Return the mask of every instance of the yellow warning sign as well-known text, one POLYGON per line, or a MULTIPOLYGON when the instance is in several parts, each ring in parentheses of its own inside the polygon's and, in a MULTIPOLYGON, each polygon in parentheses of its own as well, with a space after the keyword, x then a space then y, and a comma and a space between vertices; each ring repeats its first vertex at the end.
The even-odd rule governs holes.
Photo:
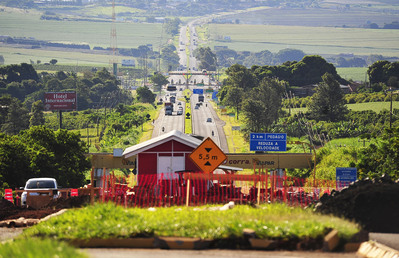
POLYGON ((200 169, 206 173, 210 173, 214 171, 217 167, 225 161, 227 157, 221 149, 214 143, 212 139, 208 137, 208 138, 203 141, 197 148, 193 150, 189 157, 200 169))

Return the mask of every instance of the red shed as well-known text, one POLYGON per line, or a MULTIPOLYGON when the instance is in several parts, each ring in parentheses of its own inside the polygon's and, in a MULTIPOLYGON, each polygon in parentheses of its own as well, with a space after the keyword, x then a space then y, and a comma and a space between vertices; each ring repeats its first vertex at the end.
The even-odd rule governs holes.
POLYGON ((158 180, 162 174, 164 179, 178 179, 178 174, 173 173, 176 171, 200 171, 198 167, 192 162, 189 156, 194 149, 202 143, 202 141, 194 137, 185 134, 179 131, 174 130, 142 143, 133 146, 126 149, 125 150, 122 155, 126 160, 136 155, 136 161, 137 175, 157 175, 158 180))

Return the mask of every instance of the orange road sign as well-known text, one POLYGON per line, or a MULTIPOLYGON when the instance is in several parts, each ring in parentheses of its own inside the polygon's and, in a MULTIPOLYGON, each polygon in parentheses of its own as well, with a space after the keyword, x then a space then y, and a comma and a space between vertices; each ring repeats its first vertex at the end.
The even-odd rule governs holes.
POLYGON ((214 143, 212 139, 208 137, 208 138, 203 141, 197 148, 193 150, 189 157, 200 169, 206 173, 210 173, 214 171, 217 167, 225 161, 227 157, 221 149, 214 143))

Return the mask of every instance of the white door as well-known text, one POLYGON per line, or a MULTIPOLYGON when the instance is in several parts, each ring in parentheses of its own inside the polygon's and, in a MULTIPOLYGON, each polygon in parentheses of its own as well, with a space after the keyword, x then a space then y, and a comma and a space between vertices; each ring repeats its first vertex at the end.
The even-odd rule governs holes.
POLYGON ((160 156, 159 155, 158 160, 157 176, 159 180, 163 175, 163 179, 169 180, 174 179, 178 179, 178 174, 174 173, 176 171, 180 171, 185 169, 185 157, 183 156, 174 157, 170 156, 160 156))

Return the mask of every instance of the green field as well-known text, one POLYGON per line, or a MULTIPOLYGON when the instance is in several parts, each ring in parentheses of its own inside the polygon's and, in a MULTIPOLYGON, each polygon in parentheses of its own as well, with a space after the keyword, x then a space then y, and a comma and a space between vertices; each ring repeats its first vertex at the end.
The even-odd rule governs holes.
POLYGON ((368 68, 366 67, 346 67, 344 68, 336 68, 338 74, 343 78, 347 80, 360 81, 364 82, 366 79, 368 82, 368 77, 367 72, 368 68))
POLYGON ((312 27, 298 26, 251 25, 235 24, 209 24, 210 40, 214 42, 213 45, 224 45, 237 51, 248 51, 259 52, 263 50, 268 50, 272 52, 277 52, 282 49, 289 48, 301 49, 307 54, 332 55, 343 53, 351 53, 355 55, 361 55, 380 54, 384 56, 392 56, 399 57, 399 30, 377 30, 357 28, 312 27), (230 36, 232 41, 227 41, 221 40, 226 36, 230 36))
POLYGON ((390 5, 377 5, 375 1, 371 6, 366 5, 369 3, 354 3, 354 1, 337 1, 335 0, 328 3, 328 1, 322 1, 325 3, 320 3, 320 8, 270 8, 223 17, 227 19, 239 19, 241 24, 255 24, 274 25, 297 26, 306 26, 317 27, 321 26, 328 27, 340 27, 344 26, 351 27, 360 27, 368 21, 377 24, 381 27, 385 24, 397 20, 397 15, 396 10, 398 10, 399 6, 397 2, 390 5), (339 9, 338 4, 344 5, 349 4, 350 8, 345 10, 339 9))
MULTIPOLYGON (((369 102, 365 103, 347 104, 347 106, 350 110, 357 111, 373 110, 374 112, 378 113, 385 109, 386 110, 390 110, 390 102, 369 102)), ((307 108, 292 108, 291 110, 291 114, 296 114, 299 112, 307 112, 307 108)), ((399 109, 399 101, 395 101, 392 103, 393 109, 399 109)))
MULTIPOLYGON (((381 26, 385 23, 389 23, 398 17, 392 10, 396 10, 396 5, 384 12, 377 11, 382 5, 374 5, 368 6, 359 3, 351 9, 344 12, 339 12, 332 7, 321 9, 259 8, 252 11, 216 16, 222 19, 238 19, 240 24, 211 24, 203 26, 198 32, 204 42, 201 46, 225 45, 234 50, 258 52, 268 50, 275 53, 284 48, 302 49, 306 54, 316 54, 325 56, 346 53, 351 53, 355 55, 366 55, 377 54, 389 57, 399 57, 399 30, 367 29, 351 27, 342 29, 343 24, 359 27, 367 22, 376 22, 381 26), (224 36, 230 36, 232 41, 223 41, 224 36), (245 22, 258 24, 241 24, 245 22)), ((82 8, 70 7, 47 9, 58 14, 61 18, 75 19, 79 18, 88 19, 87 21, 67 21, 41 20, 40 17, 46 9, 42 11, 5 8, 0 14, 0 35, 8 35, 14 37, 23 37, 54 42, 90 44, 91 49, 96 46, 106 48, 111 46, 111 38, 110 33, 113 25, 117 32, 117 48, 135 48, 141 45, 152 44, 155 50, 170 41, 162 28, 162 23, 146 23, 142 22, 147 14, 139 9, 115 6, 117 21, 113 24, 110 18, 112 11, 112 7, 98 7, 93 5, 82 8)), ((83 53, 23 48, 13 48, 9 45, 0 44, 0 55, 4 56, 6 64, 10 64, 40 60, 46 62, 53 58, 57 59, 60 63, 73 65, 88 64, 104 65, 110 63, 106 53, 83 53)), ((361 70, 341 71, 345 79, 365 80, 361 70)), ((323 2, 323 6, 331 3, 323 2)), ((129 57, 119 57, 124 60, 129 57)), ((186 16, 181 20, 188 20, 186 16)))
MULTIPOLYGON (((77 66, 84 65, 105 66, 109 64, 109 60, 113 57, 111 55, 103 54, 98 54, 84 53, 71 50, 72 51, 60 51, 39 49, 19 48, 3 47, 5 46, 0 45, 0 55, 4 55, 3 56, 5 60, 5 64, 26 63, 30 63, 30 59, 35 62, 39 59, 42 63, 49 62, 52 58, 57 59, 59 64, 68 65, 75 65, 77 66)), ((132 59, 132 57, 127 57, 119 56, 120 59, 132 59)))
MULTIPOLYGON (((370 103, 365 103, 347 104, 347 105, 350 110, 357 111, 372 110, 378 113, 383 110, 390 110, 390 102, 368 102, 370 103)), ((399 101, 395 101, 391 104, 393 104, 393 109, 399 109, 399 101)))
MULTIPOLYGON (((46 40, 54 42, 79 43, 85 43, 89 44, 91 48, 97 46, 106 48, 110 46, 110 34, 112 26, 111 22, 70 21, 40 20, 40 14, 36 12, 32 12, 28 11, 28 13, 12 12, 2 12, 0 16, 1 31, 0 35, 8 35, 16 37, 32 37, 38 40, 46 40)), ((152 44, 155 49, 159 47, 161 36, 162 24, 135 23, 121 22, 116 22, 115 26, 117 34, 117 45, 121 48, 134 48, 141 45, 152 44)), ((165 36, 163 39, 165 44, 167 39, 165 36)))

